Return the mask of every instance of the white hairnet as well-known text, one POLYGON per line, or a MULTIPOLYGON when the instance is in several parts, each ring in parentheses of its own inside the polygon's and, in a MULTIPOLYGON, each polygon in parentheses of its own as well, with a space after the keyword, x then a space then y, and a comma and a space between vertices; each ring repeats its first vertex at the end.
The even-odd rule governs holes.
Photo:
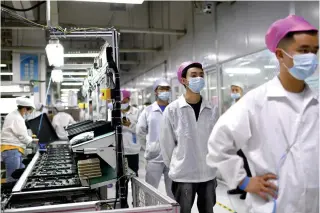
POLYGON ((244 89, 244 84, 243 84, 240 82, 234 82, 230 85, 233 86, 235 86, 240 87, 243 91, 244 89))
POLYGON ((43 106, 43 104, 41 103, 36 103, 35 105, 35 109, 39 111, 43 106))
POLYGON ((55 104, 55 108, 59 111, 63 111, 64 109, 64 105, 63 107, 62 102, 58 102, 55 104))
POLYGON ((156 90, 158 86, 169 86, 170 88, 170 86, 169 82, 165 79, 160 79, 156 80, 153 86, 153 90, 155 91, 156 90))
POLYGON ((32 99, 22 97, 18 97, 16 100, 16 103, 18 106, 29 107, 35 108, 33 101, 30 100, 32 99))

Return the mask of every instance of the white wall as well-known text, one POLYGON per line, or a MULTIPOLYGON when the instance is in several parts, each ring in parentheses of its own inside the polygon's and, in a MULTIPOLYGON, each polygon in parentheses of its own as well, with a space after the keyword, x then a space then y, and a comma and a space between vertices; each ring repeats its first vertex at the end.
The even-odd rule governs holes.
MULTIPOLYGON (((237 2, 235 4, 223 3, 217 6, 217 14, 203 14, 198 11, 191 12, 191 5, 187 2, 183 2, 184 7, 180 9, 177 7, 172 15, 178 18, 182 14, 186 14, 186 26, 189 33, 174 44, 170 46, 170 51, 165 51, 157 56, 150 64, 156 64, 166 59, 168 60, 168 71, 169 77, 175 77, 175 73, 178 67, 183 61, 192 60, 200 62, 206 66, 215 65, 217 61, 215 57, 217 54, 219 63, 255 52, 266 48, 264 38, 268 28, 275 20, 288 16, 293 7, 296 14, 303 16, 315 26, 319 26, 319 1, 291 2, 237 2), (217 40, 217 46, 214 44, 217 40)), ((141 66, 134 70, 133 75, 123 76, 122 83, 133 80, 134 79, 133 83, 122 85, 129 88, 135 87, 141 91, 146 86, 137 84, 144 81, 141 76, 135 79, 134 76, 137 76, 136 72, 143 72, 150 69, 147 69, 151 66, 141 66)), ((149 74, 145 73, 143 78, 148 78, 149 74)), ((175 6, 175 2, 171 2, 171 8, 175 6)), ((149 72, 154 76, 153 71, 149 72)))

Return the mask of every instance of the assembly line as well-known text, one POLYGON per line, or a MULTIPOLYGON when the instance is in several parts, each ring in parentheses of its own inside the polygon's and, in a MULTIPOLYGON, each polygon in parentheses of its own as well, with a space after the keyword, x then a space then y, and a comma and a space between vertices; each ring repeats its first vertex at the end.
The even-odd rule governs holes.
MULTIPOLYGON (((16 108, 7 113, 1 126, 1 158, 5 173, 1 187, 1 212, 8 213, 100 212, 107 213, 129 212, 216 213, 319 213, 319 97, 306 81, 319 72, 319 39, 318 28, 301 16, 289 15, 274 21, 265 33, 264 42, 267 49, 277 62, 277 74, 272 78, 248 91, 244 81, 235 80, 222 89, 218 82, 219 94, 227 93, 228 103, 222 105, 222 98, 208 100, 204 94, 210 81, 205 64, 190 58, 172 68, 178 85, 184 92, 177 91, 172 82, 166 75, 152 80, 150 97, 144 99, 154 102, 136 102, 134 98, 139 95, 122 83, 119 48, 120 33, 115 28, 97 29, 63 29, 52 26, 47 28, 50 39, 46 48, 47 62, 52 70, 46 85, 45 101, 37 102, 31 90, 27 95, 12 92, 16 108), (59 90, 63 72, 58 69, 64 65, 62 39, 81 39, 87 37, 101 37, 104 42, 89 68, 78 92, 68 91, 68 104, 63 97, 50 99, 50 91, 59 90)), ((144 81, 143 74, 137 80, 144 81)))

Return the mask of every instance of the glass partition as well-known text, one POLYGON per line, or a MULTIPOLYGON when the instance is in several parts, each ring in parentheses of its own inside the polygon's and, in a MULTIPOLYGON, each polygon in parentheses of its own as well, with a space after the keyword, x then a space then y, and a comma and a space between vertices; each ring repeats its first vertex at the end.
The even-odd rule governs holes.
POLYGON ((208 72, 206 78, 207 76, 207 82, 208 100, 209 101, 213 104, 216 105, 218 105, 218 96, 217 79, 217 72, 214 70, 208 72))
POLYGON ((253 89, 272 79, 278 72, 278 62, 274 54, 268 50, 263 50, 263 51, 246 56, 227 62, 222 65, 222 78, 221 80, 222 84, 221 88, 222 112, 224 112, 230 107, 232 103, 230 88, 232 83, 238 82, 244 85, 244 94, 253 89))

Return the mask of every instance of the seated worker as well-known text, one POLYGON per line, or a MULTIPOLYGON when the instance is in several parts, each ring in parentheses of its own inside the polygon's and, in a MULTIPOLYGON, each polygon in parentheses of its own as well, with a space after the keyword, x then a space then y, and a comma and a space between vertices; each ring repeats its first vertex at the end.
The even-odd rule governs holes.
POLYGON ((11 177, 12 173, 17 169, 21 169, 25 167, 22 162, 22 157, 27 146, 33 141, 32 137, 28 135, 27 128, 25 124, 25 118, 30 115, 35 107, 33 101, 28 98, 20 97, 16 99, 17 109, 7 115, 4 122, 1 134, 1 157, 5 164, 6 170, 6 182, 12 182, 17 181, 11 177))
POLYGON ((65 127, 72 124, 76 123, 71 115, 65 112, 63 112, 64 108, 64 107, 61 102, 58 101, 55 106, 55 107, 58 112, 53 118, 52 123, 53 126, 60 140, 68 140, 68 135, 65 129, 63 128, 65 127))
MULTIPOLYGON (((240 100, 244 93, 244 86, 243 84, 239 82, 234 82, 236 83, 231 84, 231 97, 233 100, 233 104, 234 104, 240 100)), ((251 173, 249 167, 248 162, 244 154, 241 149, 236 153, 243 158, 244 164, 244 168, 246 171, 248 177, 251 177, 251 173)), ((239 188, 238 186, 236 189, 228 190, 227 193, 230 194, 241 194, 240 197, 240 199, 245 199, 247 193, 239 188)))
POLYGON ((319 60, 317 56, 319 48, 319 40, 318 29, 301 17, 295 15, 291 15, 273 23, 267 32, 265 38, 267 48, 275 55, 278 61, 280 73, 271 80, 249 92, 220 117, 210 136, 208 148, 207 163, 212 169, 218 169, 222 177, 226 182, 231 189, 238 187, 247 192, 246 202, 249 208, 247 212, 256 213, 319 213, 319 98, 304 81, 317 71, 319 60), (243 165, 243 159, 236 154, 239 149, 243 151, 249 162, 252 177, 248 177, 243 165))

